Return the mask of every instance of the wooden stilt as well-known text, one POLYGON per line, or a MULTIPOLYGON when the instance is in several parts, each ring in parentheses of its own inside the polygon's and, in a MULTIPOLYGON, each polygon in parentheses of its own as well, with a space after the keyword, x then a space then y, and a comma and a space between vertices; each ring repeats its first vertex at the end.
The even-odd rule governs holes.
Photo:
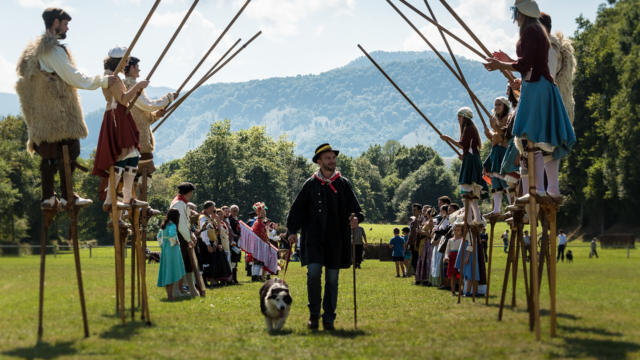
MULTIPOLYGON (((537 240, 537 220, 535 191, 536 189, 535 174, 534 149, 530 147, 527 152, 528 162, 529 192, 529 217, 531 241, 531 268, 535 269, 534 265, 538 267, 537 240)), ((538 276, 538 271, 532 271, 531 283, 532 287, 531 295, 532 297, 534 328, 536 336, 536 340, 540 340, 541 336, 540 331, 539 295, 538 276)))
POLYGON ((511 268, 513 261, 514 257, 515 245, 514 247, 515 240, 514 227, 512 224, 511 228, 511 232, 507 260, 505 271, 501 296, 500 304, 499 308, 498 321, 502 320, 503 311, 504 307, 507 289, 508 288, 509 276, 511 273, 511 268))
POLYGON ((549 243, 550 257, 548 264, 550 272, 549 286, 550 288, 550 337, 556 337, 556 260, 557 232, 556 226, 557 210, 555 205, 548 208, 546 212, 548 214, 550 226, 550 239, 549 243))
POLYGON ((48 229, 51 222, 56 215, 57 211, 56 207, 49 209, 42 209, 42 216, 41 238, 40 257, 40 271, 39 294, 38 326, 38 341, 41 340, 43 333, 43 309, 44 295, 45 273, 46 249, 46 245, 48 233, 48 229))
MULTIPOLYGON (((141 302, 142 306, 141 311, 148 326, 151 325, 150 315, 149 311, 147 290, 146 283, 146 273, 144 257, 142 250, 142 245, 140 227, 140 223, 141 207, 133 207, 132 212, 133 213, 132 217, 134 229, 135 247, 135 251, 137 255, 140 272, 141 282, 141 302)), ((146 206, 142 208, 143 210, 146 206)), ((132 252, 134 248, 132 247, 132 252)))
MULTIPOLYGON (((141 300, 141 268, 144 267, 146 271, 146 260, 144 256, 144 252, 146 251, 147 225, 149 217, 147 211, 144 211, 143 215, 141 216, 140 223, 141 236, 142 244, 141 243, 143 253, 142 262, 138 262, 137 276, 138 282, 137 281, 138 299, 138 305, 142 310, 141 300)), ((148 181, 148 173, 145 168, 140 174, 140 185, 137 192, 138 198, 142 201, 147 201, 148 181)), ((146 319, 145 318, 145 314, 143 310, 141 313, 142 320, 146 319)))
POLYGON ((512 277, 512 296, 511 307, 514 308, 516 307, 516 293, 518 266, 520 247, 520 243, 518 240, 518 234, 513 232, 515 230, 512 230, 512 234, 515 239, 515 249, 513 262, 512 277))
POLYGON ((472 245, 472 254, 471 252, 472 259, 471 264, 472 262, 472 274, 470 284, 472 296, 472 302, 475 302, 476 293, 477 289, 476 272, 477 260, 477 252, 479 243, 478 239, 478 235, 477 228, 474 226, 471 230, 472 237, 471 241, 472 245))
POLYGON ((117 197, 116 192, 117 184, 115 184, 115 169, 111 165, 109 173, 109 182, 111 202, 111 216, 113 229, 114 239, 115 260, 116 266, 116 297, 117 311, 121 317, 122 324, 126 324, 124 306, 124 285, 121 280, 124 278, 123 269, 121 266, 122 262, 122 246, 120 237, 119 214, 117 203, 117 197))
POLYGON ((83 285, 80 259, 77 227, 78 217, 78 209, 75 203, 72 181, 71 164, 68 147, 67 145, 63 145, 62 149, 63 155, 63 160, 66 184, 62 185, 66 187, 67 197, 67 209, 69 216, 70 225, 69 232, 69 236, 72 241, 78 289, 83 321, 84 333, 85 337, 89 337, 89 332, 86 308, 83 285))
MULTIPOLYGON (((136 289, 136 273, 138 272, 136 266, 136 248, 134 242, 137 243, 138 239, 134 237, 131 247, 131 259, 130 272, 131 282, 130 286, 131 292, 131 318, 133 322, 135 319, 135 303, 136 293, 135 295, 136 289)), ((134 213, 137 210, 133 209, 134 213)))
POLYGON ((492 264, 492 257, 494 237, 494 233, 495 229, 496 219, 490 219, 490 230, 491 232, 489 236, 489 246, 487 278, 487 286, 485 296, 485 304, 488 305, 489 300, 490 284, 492 264))

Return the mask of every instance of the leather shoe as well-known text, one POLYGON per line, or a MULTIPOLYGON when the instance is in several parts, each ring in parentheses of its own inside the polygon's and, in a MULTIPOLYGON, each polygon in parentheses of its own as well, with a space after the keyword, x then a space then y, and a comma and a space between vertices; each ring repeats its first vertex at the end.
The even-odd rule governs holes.
POLYGON ((308 321, 307 324, 307 328, 311 330, 317 330, 319 327, 319 317, 315 316, 310 316, 308 321))

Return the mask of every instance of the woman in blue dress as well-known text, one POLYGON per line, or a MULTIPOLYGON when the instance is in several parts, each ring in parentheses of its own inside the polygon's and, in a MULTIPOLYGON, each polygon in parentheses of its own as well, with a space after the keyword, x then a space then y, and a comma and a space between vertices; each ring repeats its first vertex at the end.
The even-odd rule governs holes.
MULTIPOLYGON (((534 149, 535 188, 538 196, 549 196, 556 200, 561 199, 558 182, 559 160, 567 156, 576 141, 575 135, 559 91, 549 70, 548 57, 550 42, 549 35, 539 20, 541 13, 535 0, 517 0, 513 9, 513 20, 518 22, 520 36, 516 49, 518 60, 510 59, 504 52, 494 52, 492 58, 488 58, 485 67, 490 71, 498 70, 517 71, 522 75, 521 95, 517 113, 512 132, 516 138, 514 143, 523 154, 526 149, 525 141, 531 142, 527 146, 534 149), (544 188, 544 178, 546 172, 548 187, 544 188)), ((528 181, 522 172, 523 192, 527 193, 528 181)))
POLYGON ((490 125, 491 129, 485 127, 485 135, 491 142, 492 147, 489 155, 483 164, 484 171, 491 179, 491 188, 493 204, 493 210, 485 216, 489 217, 501 214, 503 195, 507 188, 507 184, 503 177, 500 173, 503 160, 509 140, 505 136, 505 134, 510 113, 510 104, 507 97, 502 96, 494 100, 494 109, 490 121, 490 125))
POLYGON ((169 300, 174 300, 174 291, 175 284, 179 282, 186 273, 177 235, 177 228, 180 218, 180 212, 176 209, 170 209, 167 214, 161 226, 161 229, 157 235, 157 239, 162 250, 158 276, 157 287, 166 287, 167 295, 169 300))

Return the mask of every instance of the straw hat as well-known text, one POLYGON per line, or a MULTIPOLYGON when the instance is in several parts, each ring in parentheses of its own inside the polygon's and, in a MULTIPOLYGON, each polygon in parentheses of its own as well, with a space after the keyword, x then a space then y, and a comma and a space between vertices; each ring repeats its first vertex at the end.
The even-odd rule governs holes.
POLYGON ((467 107, 462 107, 457 111, 457 115, 468 119, 472 119, 473 117, 473 112, 471 108, 467 107))
POLYGON ((538 4, 535 0, 516 0, 514 5, 517 9, 522 14, 536 19, 540 17, 541 15, 538 4))

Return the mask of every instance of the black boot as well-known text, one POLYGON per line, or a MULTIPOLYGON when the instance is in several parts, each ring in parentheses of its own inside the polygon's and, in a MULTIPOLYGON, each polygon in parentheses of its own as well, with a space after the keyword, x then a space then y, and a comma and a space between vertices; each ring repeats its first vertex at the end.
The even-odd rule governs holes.
POLYGON ((234 268, 232 274, 232 280, 233 284, 238 284, 237 275, 237 268, 234 268))
POLYGON ((314 316, 312 314, 309 318, 307 325, 307 328, 311 330, 317 330, 319 327, 319 316, 314 316))

